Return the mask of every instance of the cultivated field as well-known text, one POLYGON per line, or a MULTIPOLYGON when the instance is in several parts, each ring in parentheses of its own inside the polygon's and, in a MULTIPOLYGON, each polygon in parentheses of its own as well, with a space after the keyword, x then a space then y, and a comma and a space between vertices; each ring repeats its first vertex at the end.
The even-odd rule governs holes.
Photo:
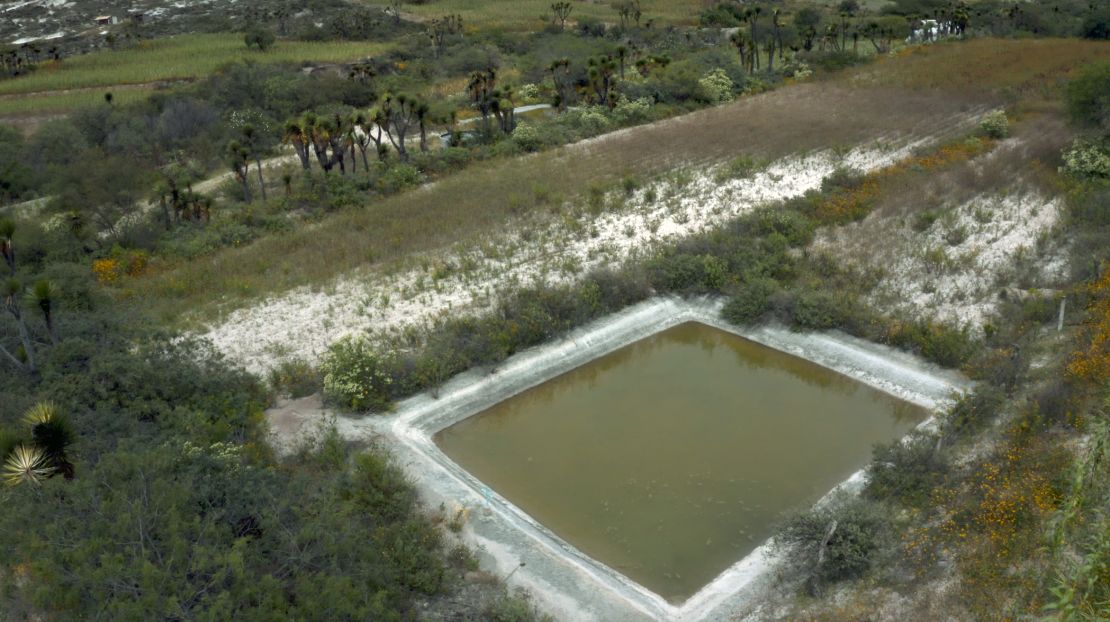
MULTIPOLYGON (((0 115, 59 112, 103 100, 103 92, 119 86, 139 86, 151 89, 160 83, 196 79, 207 76, 223 65, 243 60, 265 63, 291 62, 295 63, 339 62, 355 60, 381 53, 382 44, 354 41, 309 42, 282 40, 265 52, 246 48, 242 35, 234 33, 184 35, 147 41, 121 50, 105 50, 42 64, 36 71, 24 77, 0 82, 0 115), (96 89, 93 93, 77 91, 79 89, 96 89)), ((132 93, 124 97, 140 97, 132 93)))

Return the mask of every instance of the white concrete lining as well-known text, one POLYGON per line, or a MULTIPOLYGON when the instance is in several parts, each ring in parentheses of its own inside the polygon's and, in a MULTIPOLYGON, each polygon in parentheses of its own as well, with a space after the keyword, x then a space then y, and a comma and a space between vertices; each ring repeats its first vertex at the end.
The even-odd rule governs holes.
MULTIPOLYGON (((838 333, 797 333, 781 327, 737 328, 720 319, 721 301, 656 298, 587 325, 558 340, 514 355, 492 372, 470 371, 445 384, 437 398, 427 392, 402 401, 394 413, 357 419, 341 418, 337 423, 340 433, 349 439, 381 434, 424 498, 431 505, 475 509, 463 533, 464 540, 484 551, 483 565, 503 576, 513 573, 511 582, 530 589, 542 607, 564 620, 657 620, 688 622, 729 619, 742 614, 765 586, 774 560, 768 541, 734 564, 681 605, 675 605, 574 547, 453 462, 432 441, 434 433, 512 396, 649 335, 686 322, 698 321, 814 362, 934 412, 950 404, 957 394, 970 388, 970 382, 958 373, 944 370, 905 353, 838 333)), ((861 470, 837 487, 856 487, 864 480, 861 470)))

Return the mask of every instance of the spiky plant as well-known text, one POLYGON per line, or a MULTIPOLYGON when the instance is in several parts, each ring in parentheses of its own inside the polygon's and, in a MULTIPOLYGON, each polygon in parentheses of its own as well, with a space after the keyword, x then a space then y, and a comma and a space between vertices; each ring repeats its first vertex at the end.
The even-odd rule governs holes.
POLYGON ((58 410, 55 404, 49 401, 44 401, 36 404, 27 410, 24 414, 24 421, 32 428, 37 425, 50 422, 58 417, 58 410))
POLYGON ((24 483, 38 484, 52 474, 53 468, 49 466, 47 456, 43 450, 34 446, 18 445, 6 459, 3 470, 3 479, 8 486, 17 486, 24 483))
POLYGON ((52 343, 57 344, 58 340, 54 319, 54 310, 59 294, 58 288, 48 280, 39 280, 33 285, 28 293, 28 298, 32 305, 38 308, 41 313, 52 343))

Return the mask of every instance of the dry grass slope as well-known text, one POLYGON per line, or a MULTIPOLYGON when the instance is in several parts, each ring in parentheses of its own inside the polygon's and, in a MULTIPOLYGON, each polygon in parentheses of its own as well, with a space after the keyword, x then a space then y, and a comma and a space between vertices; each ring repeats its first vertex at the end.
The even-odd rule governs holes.
POLYGON ((956 128, 954 120, 966 112, 1003 103, 1014 86, 1055 78, 1094 58, 1110 57, 1110 45, 1066 40, 1024 41, 981 41, 937 46, 908 55, 886 59, 836 80, 794 86, 641 128, 635 128, 536 156, 484 163, 431 185, 361 209, 346 211, 311 226, 187 263, 155 266, 153 275, 129 284, 130 292, 168 318, 179 318, 186 310, 203 316, 217 308, 224 310, 240 307, 259 296, 324 282, 360 266, 379 265, 408 255, 440 248, 460 239, 502 228, 531 209, 552 209, 538 205, 536 194, 569 199, 591 186, 614 184, 627 175, 646 178, 683 166, 708 164, 741 155, 768 160, 819 149, 847 148, 864 142, 903 141, 913 136, 945 136, 956 128), (980 73, 984 80, 976 82, 954 75, 954 63, 980 73), (1006 77, 973 68, 984 65, 1010 68, 1006 77))
POLYGON ((889 89, 848 90, 835 85, 801 85, 641 128, 635 128, 536 156, 484 163, 427 187, 387 199, 366 209, 349 210, 314 225, 185 264, 161 267, 158 274, 135 283, 135 293, 172 315, 222 302, 237 307, 254 296, 322 282, 354 268, 437 248, 461 239, 503 227, 526 209, 550 209, 535 205, 538 194, 571 199, 591 186, 614 184, 627 175, 646 178, 684 166, 710 164, 743 154, 766 160, 814 150, 841 148, 878 140, 896 142, 918 135, 944 134, 954 119, 977 104, 973 99, 912 94, 889 89))

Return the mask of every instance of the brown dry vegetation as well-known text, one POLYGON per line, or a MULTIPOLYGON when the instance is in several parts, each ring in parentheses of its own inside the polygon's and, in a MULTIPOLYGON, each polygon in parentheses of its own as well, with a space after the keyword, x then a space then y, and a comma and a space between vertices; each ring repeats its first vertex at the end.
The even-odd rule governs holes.
POLYGON ((483 163, 426 187, 362 208, 342 212, 313 225, 179 265, 156 265, 150 276, 127 284, 128 290, 167 318, 180 317, 183 312, 237 307, 258 296, 302 285, 323 283, 344 272, 439 248, 455 241, 505 227, 514 220, 581 194, 588 186, 614 184, 624 176, 650 177, 679 167, 718 162, 741 154, 766 160, 818 149, 842 148, 876 140, 895 143, 918 137, 952 135, 969 112, 996 105, 1005 99, 996 87, 1009 87, 1067 71, 1092 57, 1110 57, 1110 45, 1064 40, 1018 42, 985 40, 932 47, 922 52, 887 59, 835 81, 796 85, 645 127, 635 128, 535 156, 483 163), (954 65, 967 66, 969 73, 992 79, 972 83, 950 69, 954 65), (970 68, 985 66, 1009 69, 1006 78, 970 68), (921 76, 912 80, 900 78, 903 74, 921 76))
POLYGON ((918 89, 954 90, 963 92, 992 91, 1007 95, 1054 94, 1074 70, 1096 60, 1110 58, 1110 42, 1074 39, 991 39, 983 38, 924 46, 904 47, 893 56, 856 69, 837 81, 845 81, 854 86, 880 85, 918 89))
POLYGON ((953 122, 974 106, 975 101, 949 97, 912 95, 892 90, 850 90, 831 85, 801 85, 642 128, 637 128, 535 156, 480 164, 427 187, 389 198, 369 207, 345 211, 316 224, 178 266, 155 268, 155 275, 134 283, 135 291, 145 299, 167 304, 170 310, 193 308, 212 302, 216 292, 232 296, 235 303, 259 294, 327 280, 354 268, 444 246, 459 239, 500 228, 528 211, 547 208, 537 204, 537 196, 571 198, 591 186, 614 184, 625 175, 648 177, 682 166, 706 164, 743 154, 759 158, 776 158, 799 152, 852 145, 881 138, 892 142, 956 129, 953 122))

